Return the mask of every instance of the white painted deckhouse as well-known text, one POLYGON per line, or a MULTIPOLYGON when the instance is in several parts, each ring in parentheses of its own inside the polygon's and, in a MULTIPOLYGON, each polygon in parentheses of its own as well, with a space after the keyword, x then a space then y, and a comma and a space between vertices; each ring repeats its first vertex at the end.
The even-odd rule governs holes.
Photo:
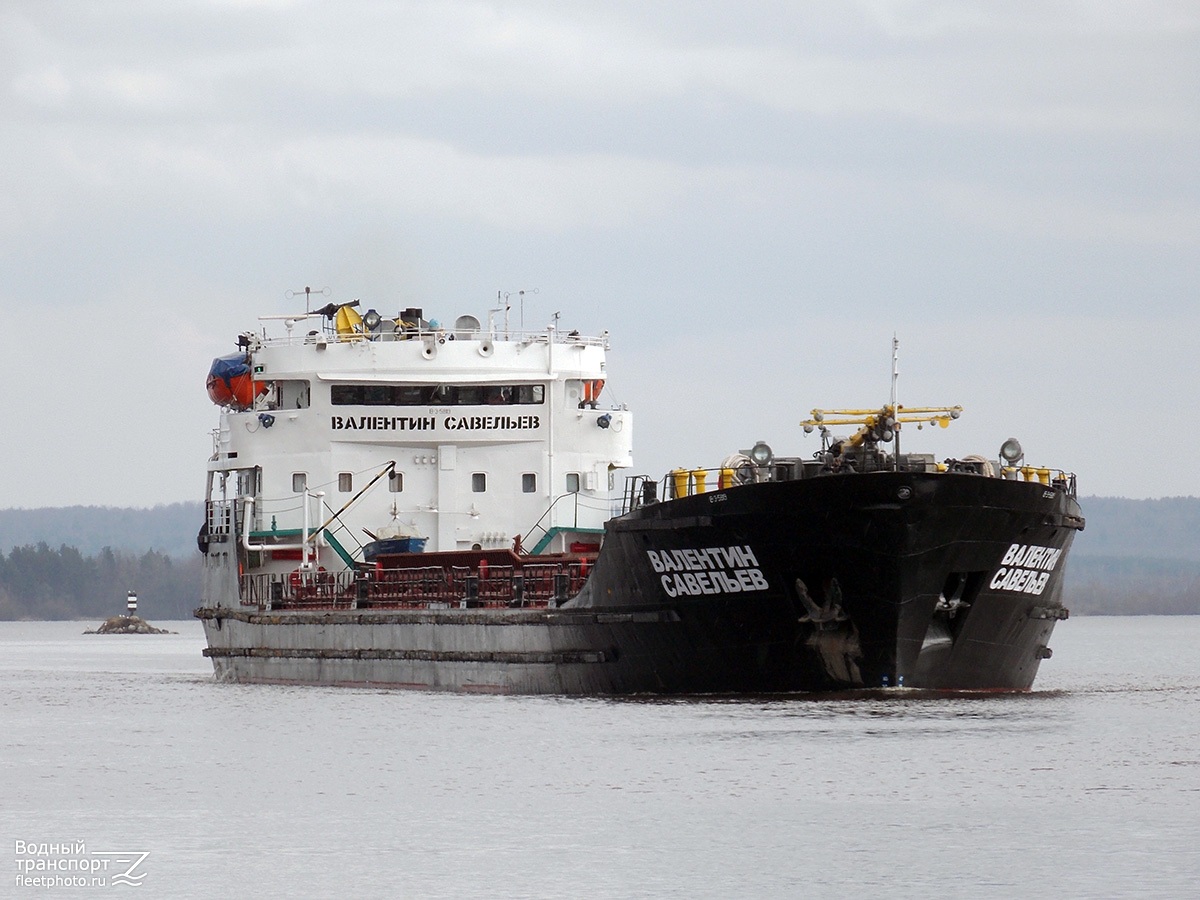
POLYGON ((627 408, 601 405, 608 334, 592 337, 551 327, 522 333, 464 314, 449 328, 423 318, 421 309, 408 309, 392 320, 369 310, 361 317, 352 305, 332 305, 305 314, 261 317, 259 330, 238 336, 238 354, 215 361, 207 383, 211 398, 223 407, 208 468, 206 594, 227 596, 251 574, 277 581, 281 574, 350 570, 375 539, 404 539, 427 552, 522 548, 535 554, 597 551, 604 522, 614 514, 615 470, 631 466, 632 417, 627 408))

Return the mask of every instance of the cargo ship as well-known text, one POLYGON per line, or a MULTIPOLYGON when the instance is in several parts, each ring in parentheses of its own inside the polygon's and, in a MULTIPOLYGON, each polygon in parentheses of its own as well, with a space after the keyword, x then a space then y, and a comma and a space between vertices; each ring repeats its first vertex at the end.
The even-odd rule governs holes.
POLYGON ((1074 534, 1084 527, 1073 473, 1026 464, 1018 441, 1004 440, 997 456, 941 459, 900 446, 913 427, 950 425, 960 407, 905 407, 896 400, 895 343, 890 403, 871 409, 815 410, 800 425, 812 437, 807 454, 785 455, 758 441, 705 468, 679 468, 656 478, 632 474, 632 412, 606 399, 608 332, 590 337, 552 323, 540 330, 510 329, 511 305, 502 301, 482 320, 466 314, 445 325, 411 307, 391 316, 350 302, 313 308, 308 293, 305 312, 261 317, 256 329, 237 335, 236 352, 213 361, 206 388, 221 412, 208 465, 205 520, 197 539, 205 563, 200 618, 215 676, 223 681, 367 685, 461 691, 581 695, 821 692, 862 689, 1029 690, 1058 621, 1069 615, 1061 602, 1066 559, 1074 534))

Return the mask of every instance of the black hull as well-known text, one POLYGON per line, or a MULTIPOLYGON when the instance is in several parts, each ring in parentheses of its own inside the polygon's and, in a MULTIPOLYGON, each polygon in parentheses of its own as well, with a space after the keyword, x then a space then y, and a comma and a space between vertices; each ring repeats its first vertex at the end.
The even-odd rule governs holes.
POLYGON ((1060 488, 965 474, 881 472, 750 485, 648 505, 609 523, 602 551, 583 590, 557 609, 304 612, 259 614, 209 607, 201 609, 217 674, 232 680, 378 683, 448 689, 571 694, 800 692, 902 686, 941 690, 1026 690, 1032 686, 1056 620, 1067 617, 1060 598, 1067 549, 1083 522, 1077 502, 1060 488))

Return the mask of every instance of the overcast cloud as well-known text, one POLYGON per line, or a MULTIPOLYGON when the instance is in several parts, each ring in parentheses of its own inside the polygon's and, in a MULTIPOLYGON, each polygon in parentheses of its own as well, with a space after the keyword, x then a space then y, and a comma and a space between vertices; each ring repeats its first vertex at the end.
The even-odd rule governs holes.
POLYGON ((526 289, 525 323, 539 328, 558 310, 563 325, 614 336, 607 395, 635 410, 638 471, 708 464, 764 438, 785 454, 816 449, 795 424, 813 407, 885 403, 893 331, 902 339, 901 402, 964 405, 966 414, 950 430, 906 434, 907 446, 944 456, 994 452, 1010 434, 1024 442, 1030 462, 1077 471, 1082 493, 1144 497, 1200 493, 1188 440, 1200 370, 1200 189, 1200 6, 1190 2, 904 2, 316 3, 279 0, 8 2, 0 10, 0 284, 8 329, 0 506, 140 505, 199 498, 217 412, 203 392, 206 370, 259 315, 295 310, 286 292, 308 285, 391 312, 415 304, 442 321, 468 311, 484 319, 498 292, 526 289))

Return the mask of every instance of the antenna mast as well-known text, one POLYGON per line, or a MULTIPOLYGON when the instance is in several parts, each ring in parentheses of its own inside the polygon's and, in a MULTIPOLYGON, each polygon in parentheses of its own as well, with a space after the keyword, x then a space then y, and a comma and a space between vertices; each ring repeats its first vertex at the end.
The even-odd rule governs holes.
POLYGON ((520 323, 520 329, 523 334, 525 328, 524 321, 524 301, 526 293, 537 294, 540 288, 535 288, 531 289, 524 289, 514 292, 506 292, 502 294, 505 305, 505 318, 506 333, 508 328, 508 311, 511 307, 509 299, 515 292, 519 299, 520 323))
MULTIPOLYGON (((311 295, 314 293, 327 296, 330 292, 329 286, 315 290, 310 286, 306 286, 302 289, 306 300, 306 315, 312 314, 311 301, 311 295)), ((299 295, 302 291, 289 289, 285 292, 285 296, 289 299, 299 295)))
POLYGON ((891 403, 890 415, 895 421, 893 428, 894 452, 894 469, 899 470, 900 434, 899 408, 897 404, 898 396, 898 354, 899 340, 894 331, 892 343, 891 403))

